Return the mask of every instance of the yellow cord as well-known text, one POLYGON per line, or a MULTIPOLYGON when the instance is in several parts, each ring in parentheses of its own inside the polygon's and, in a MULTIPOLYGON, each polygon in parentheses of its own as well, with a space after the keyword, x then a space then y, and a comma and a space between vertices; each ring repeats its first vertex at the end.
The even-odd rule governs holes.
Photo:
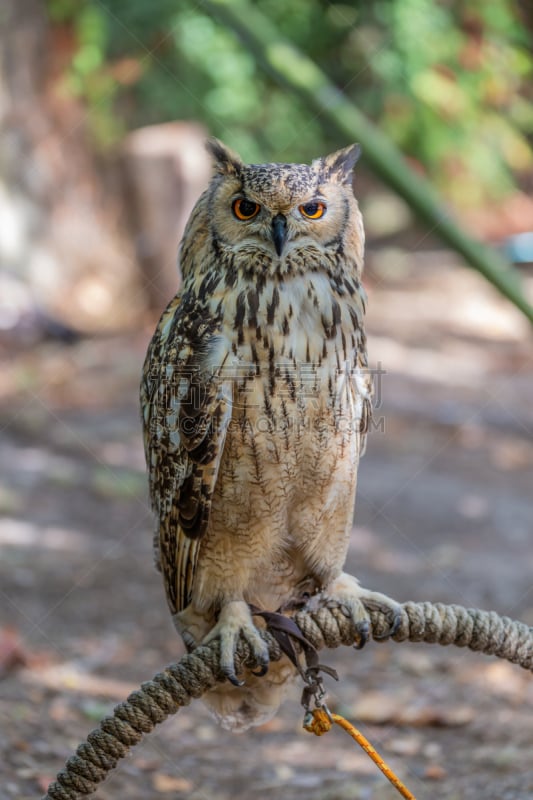
POLYGON ((416 800, 413 794, 409 791, 388 766, 363 734, 349 722, 341 716, 330 712, 323 708, 316 708, 311 712, 309 712, 304 720, 304 728, 318 736, 322 735, 330 730, 333 721, 349 733, 352 737, 369 756, 392 784, 406 800, 416 800))

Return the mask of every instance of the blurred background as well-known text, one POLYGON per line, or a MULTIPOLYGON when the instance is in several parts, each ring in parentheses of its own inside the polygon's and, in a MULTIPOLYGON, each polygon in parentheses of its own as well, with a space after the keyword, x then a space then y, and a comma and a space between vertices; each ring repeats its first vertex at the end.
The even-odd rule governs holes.
MULTIPOLYGON (((326 107, 320 113, 304 97, 316 74, 294 55, 303 52, 331 81, 343 102, 356 108, 405 157, 414 181, 426 180, 439 195, 443 208, 469 235, 492 246, 514 266, 503 267, 525 297, 533 297, 533 14, 530 3, 513 0, 381 0, 374 3, 262 0, 246 5, 221 0, 4 0, 0 13, 0 704, 3 789, 6 798, 35 798, 101 716, 143 680, 182 654, 150 556, 152 528, 141 443, 137 390, 144 354, 158 316, 179 285, 176 248, 190 210, 210 176, 202 141, 215 134, 249 161, 308 161, 351 142, 340 137, 326 107), (264 38, 288 75, 282 86, 265 66, 264 38), (216 11, 222 5, 234 7, 251 31, 248 36, 216 11)), ((412 207, 364 154, 354 184, 366 224, 369 355, 377 376, 375 426, 360 470, 359 493, 348 567, 366 585, 396 597, 486 607, 533 624, 532 478, 533 382, 530 324, 524 314, 439 239, 439 225, 420 221, 412 207)), ((357 656, 347 651, 323 656, 341 672, 341 683, 331 688, 331 705, 351 717, 383 752, 418 798, 527 798, 533 796, 532 680, 513 667, 469 654, 425 647, 371 644, 357 656)), ((219 732, 199 703, 149 737, 95 795, 99 798, 248 798, 253 791, 286 798, 386 800, 395 796, 367 759, 334 734, 318 741, 302 733, 297 689, 277 720, 243 738, 219 732)))

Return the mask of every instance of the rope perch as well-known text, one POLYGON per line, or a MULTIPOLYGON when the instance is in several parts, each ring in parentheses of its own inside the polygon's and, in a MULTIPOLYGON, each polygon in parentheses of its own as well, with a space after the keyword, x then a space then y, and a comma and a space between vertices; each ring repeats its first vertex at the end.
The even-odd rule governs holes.
MULTIPOLYGON (((207 646, 201 646, 145 683, 114 709, 113 716, 104 718, 98 727, 91 732, 50 785, 43 800, 78 800, 91 794, 130 749, 157 725, 225 678, 220 671, 217 641, 207 646)), ((397 642, 407 641, 459 646, 505 659, 533 672, 533 628, 495 613, 453 605, 408 602, 403 605, 400 626, 392 638, 397 642)), ((300 611, 293 617, 305 637, 317 650, 354 644, 355 634, 351 622, 338 607, 328 608, 324 607, 315 612, 300 611)), ((371 632, 374 639, 382 641, 388 632, 390 623, 382 614, 368 609, 371 621, 371 632)), ((257 667, 245 642, 240 641, 236 661, 237 667, 257 667)), ((282 655, 279 645, 269 633, 265 633, 271 660, 276 662, 282 655)))

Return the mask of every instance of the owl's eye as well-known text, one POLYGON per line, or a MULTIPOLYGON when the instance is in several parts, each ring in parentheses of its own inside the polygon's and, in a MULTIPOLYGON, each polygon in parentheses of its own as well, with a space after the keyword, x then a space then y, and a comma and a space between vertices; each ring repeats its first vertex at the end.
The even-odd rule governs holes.
POLYGON ((299 206, 299 210, 302 215, 310 219, 317 219, 321 218, 324 214, 326 210, 326 206, 324 203, 317 201, 304 204, 299 206))
POLYGON ((260 209, 260 205, 253 201, 242 198, 237 198, 232 205, 232 209, 235 216, 240 220, 249 220, 256 216, 260 209))

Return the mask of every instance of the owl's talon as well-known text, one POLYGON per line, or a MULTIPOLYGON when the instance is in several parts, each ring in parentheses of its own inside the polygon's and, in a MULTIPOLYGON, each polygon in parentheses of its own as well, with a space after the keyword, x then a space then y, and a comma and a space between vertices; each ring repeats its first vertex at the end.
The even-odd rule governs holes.
POLYGON ((389 634, 392 637, 397 634, 400 628, 402 620, 402 612, 399 608, 394 616, 393 622, 389 634))
POLYGON ((386 639, 395 634, 398 630, 402 617, 402 610, 400 605, 392 599, 381 593, 369 591, 361 587, 355 578, 342 572, 337 579, 328 587, 327 592, 322 598, 321 604, 327 607, 333 604, 348 611, 347 615, 352 621, 356 634, 355 649, 362 649, 369 639, 371 629, 370 624, 369 612, 377 611, 383 614, 390 622, 389 630, 383 635, 379 636, 374 635, 375 640, 386 639))
POLYGON ((197 646, 197 643, 193 636, 184 629, 181 633, 182 638, 188 652, 192 652, 197 646))
POLYGON ((228 669, 223 667, 222 670, 223 673, 227 679, 232 685, 237 687, 241 687, 245 685, 245 681, 240 679, 237 677, 233 668, 228 669))
POLYGON ((402 619, 402 615, 401 608, 399 607, 388 609, 389 613, 388 616, 392 617, 390 624, 389 630, 382 635, 375 635, 374 638, 379 641, 387 639, 394 636, 398 631, 401 624, 402 619))
POLYGON ((250 650, 252 658, 259 667, 254 674, 264 676, 268 670, 269 662, 269 655, 268 648, 259 631, 253 623, 248 605, 243 601, 229 601, 220 611, 218 622, 205 638, 204 643, 208 643, 218 638, 220 642, 220 668, 225 677, 235 686, 243 686, 244 682, 237 677, 235 666, 235 657, 237 647, 241 638, 244 639, 250 650))
POLYGON ((384 615, 389 623, 389 629, 382 635, 374 634, 373 638, 377 641, 387 640, 397 632, 400 626, 402 618, 402 608, 397 602, 386 596, 379 593, 371 592, 365 592, 365 596, 360 599, 367 611, 377 611, 384 615))
POLYGON ((361 650, 365 646, 369 639, 370 625, 368 620, 365 620, 357 625, 357 631, 359 639, 354 645, 355 650, 361 650))

